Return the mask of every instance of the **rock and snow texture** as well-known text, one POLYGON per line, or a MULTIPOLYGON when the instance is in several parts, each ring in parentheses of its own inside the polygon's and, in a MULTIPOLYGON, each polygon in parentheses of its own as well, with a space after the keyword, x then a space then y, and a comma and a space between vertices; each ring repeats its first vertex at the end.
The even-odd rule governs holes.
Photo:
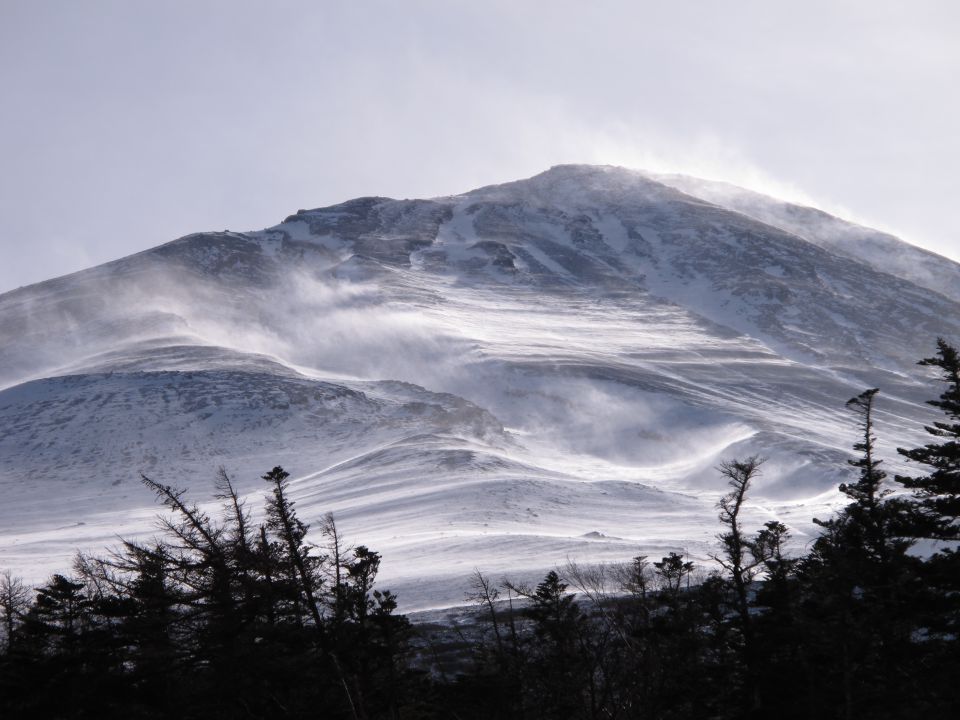
POLYGON ((895 236, 840 219, 817 209, 785 202, 726 183, 679 175, 657 175, 656 179, 691 195, 787 231, 837 254, 846 256, 867 264, 878 271, 898 276, 960 302, 960 265, 936 254, 903 242, 895 236))
POLYGON ((530 179, 432 200, 357 199, 333 207, 299 212, 263 232, 196 234, 97 268, 0 295, 0 565, 35 579, 68 565, 74 548, 100 549, 122 536, 151 532, 157 508, 138 482, 139 472, 209 498, 216 468, 222 464, 259 506, 260 474, 280 463, 291 472, 299 513, 309 522, 332 510, 346 535, 383 553, 383 582, 398 591, 407 610, 458 603, 471 570, 533 576, 569 559, 589 562, 684 551, 703 559, 714 549, 716 500, 725 488, 714 468, 720 460, 757 453, 769 458, 750 507, 751 523, 780 516, 805 543, 812 516, 828 514, 857 430, 843 402, 867 387, 881 386, 877 427, 890 464, 896 468, 895 446, 918 442, 931 412, 922 402, 939 391, 915 361, 930 354, 937 336, 960 339, 960 267, 887 236, 811 211, 687 178, 657 178, 612 167, 560 166, 530 179))

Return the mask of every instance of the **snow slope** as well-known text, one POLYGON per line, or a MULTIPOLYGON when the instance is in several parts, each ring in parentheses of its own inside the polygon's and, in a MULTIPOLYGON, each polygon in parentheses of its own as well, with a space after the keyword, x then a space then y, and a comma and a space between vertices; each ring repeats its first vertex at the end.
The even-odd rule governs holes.
POLYGON ((960 266, 944 257, 909 244, 890 234, 843 220, 817 209, 785 202, 730 184, 681 175, 652 175, 658 180, 693 196, 756 219, 767 224, 787 231, 833 252, 865 263, 877 270, 897 276, 956 300, 960 300, 960 266))
POLYGON ((121 536, 150 533, 156 508, 137 480, 140 471, 208 498, 216 468, 222 464, 253 497, 264 490, 258 476, 278 463, 292 472, 299 513, 310 522, 332 509, 346 535, 383 553, 383 581, 398 590, 407 610, 457 603, 472 568, 532 576, 570 558, 588 562, 683 550, 705 560, 717 533, 714 505, 724 486, 713 468, 721 460, 760 452, 769 458, 749 511, 754 522, 780 516, 805 543, 814 515, 830 512, 856 430, 843 402, 866 387, 881 386, 880 445, 896 468, 895 446, 919 441, 930 412, 922 402, 936 390, 915 360, 930 353, 937 335, 960 339, 960 298, 949 284, 960 268, 942 258, 926 281, 909 273, 914 250, 894 238, 891 253, 864 262, 864 253, 831 245, 814 223, 779 221, 777 200, 752 198, 764 212, 722 203, 694 187, 613 167, 561 166, 526 180, 431 200, 356 199, 333 207, 299 212, 263 232, 198 234, 95 268, 0 296, 0 564, 34 579, 66 566, 76 547, 99 549, 121 536))

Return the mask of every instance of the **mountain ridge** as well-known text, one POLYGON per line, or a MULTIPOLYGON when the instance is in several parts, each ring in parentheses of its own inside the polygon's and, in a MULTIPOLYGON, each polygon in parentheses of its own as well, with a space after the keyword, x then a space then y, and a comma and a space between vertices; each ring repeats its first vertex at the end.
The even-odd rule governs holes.
POLYGON ((193 234, 104 265, 0 295, 0 489, 8 500, 0 542, 0 566, 62 568, 66 546, 98 547, 118 533, 149 533, 150 499, 131 485, 140 470, 206 498, 216 465, 223 464, 251 498, 261 492, 258 475, 279 463, 295 474, 294 491, 307 521, 334 510, 350 536, 385 553, 384 572, 411 608, 455 602, 470 567, 535 572, 572 555, 594 562, 677 548, 706 559, 715 533, 713 503, 723 488, 712 469, 722 459, 762 452, 770 458, 750 514, 787 520, 802 542, 813 514, 829 511, 855 431, 842 402, 868 385, 884 387, 877 413, 882 448, 896 468, 895 446, 921 438, 929 387, 915 364, 939 336, 960 337, 960 303, 767 223, 622 168, 560 166, 528 179, 427 200, 364 198, 296 213, 264 231, 193 234))

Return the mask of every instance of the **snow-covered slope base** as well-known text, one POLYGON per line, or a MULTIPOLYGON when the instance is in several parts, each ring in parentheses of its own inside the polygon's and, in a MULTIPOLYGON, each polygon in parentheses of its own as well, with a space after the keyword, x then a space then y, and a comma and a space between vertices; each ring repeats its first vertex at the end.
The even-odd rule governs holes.
MULTIPOLYGON (((866 387, 881 386, 880 442, 895 467, 895 446, 919 441, 934 387, 914 363, 930 352, 938 335, 960 339, 960 304, 949 286, 938 292, 863 250, 842 252, 782 221, 712 204, 638 173, 615 168, 563 166, 523 181, 433 200, 358 199, 330 208, 302 211, 264 232, 195 234, 138 255, 0 296, 0 564, 33 579, 66 567, 75 548, 99 549, 122 536, 150 533, 156 508, 138 481, 139 472, 209 498, 216 469, 222 464, 259 506, 260 474, 280 463, 292 473, 299 514, 309 522, 332 510, 346 535, 383 553, 383 578, 409 610, 458 603, 472 568, 531 576, 569 559, 589 562, 681 550, 706 559, 716 532, 714 503, 725 488, 713 467, 722 460, 757 453, 769 457, 750 509, 752 522, 780 516, 805 543, 813 515, 829 513, 856 431, 843 402, 866 387)), ((960 277, 960 267, 947 263, 942 277, 960 277)))

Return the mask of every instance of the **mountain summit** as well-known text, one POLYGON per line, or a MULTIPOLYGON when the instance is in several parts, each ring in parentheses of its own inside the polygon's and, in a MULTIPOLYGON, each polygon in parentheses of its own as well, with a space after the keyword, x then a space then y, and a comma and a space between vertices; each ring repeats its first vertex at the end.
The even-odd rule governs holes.
POLYGON ((225 466, 245 492, 261 493, 260 474, 279 463, 294 473, 297 506, 308 521, 332 510, 344 531, 384 553, 384 575, 409 608, 457 602, 470 569, 537 573, 570 557, 592 562, 680 550, 704 557, 716 536, 714 503, 726 487, 713 469, 721 459, 757 453, 770 457, 750 511, 758 518, 781 517, 802 538, 810 518, 832 501, 855 430, 843 402, 869 386, 884 389, 877 416, 882 451, 918 440, 903 423, 920 427, 929 390, 915 362, 929 352, 937 336, 960 338, 960 266, 884 235, 813 210, 695 179, 650 175, 614 167, 558 166, 533 178, 423 201, 370 197, 297 213, 265 231, 196 234, 95 268, 0 295, 0 565, 32 576, 64 566, 74 548, 108 545, 115 536, 149 532, 155 508, 137 481, 139 473, 208 496, 218 464, 225 466))

